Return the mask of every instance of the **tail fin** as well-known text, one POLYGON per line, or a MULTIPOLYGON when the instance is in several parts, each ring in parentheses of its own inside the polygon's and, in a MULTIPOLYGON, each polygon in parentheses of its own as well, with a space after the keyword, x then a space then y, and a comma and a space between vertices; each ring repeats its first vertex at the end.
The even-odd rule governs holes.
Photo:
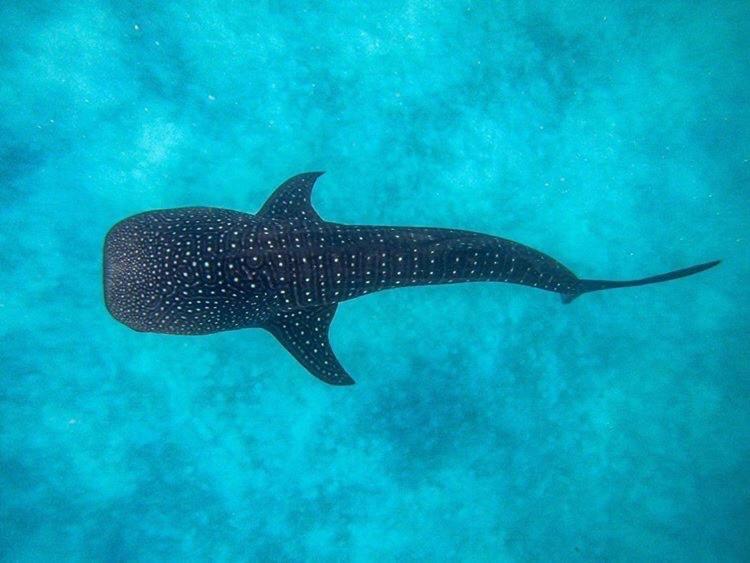
POLYGON ((569 303, 582 294, 590 292, 608 289, 637 286, 663 282, 688 276, 707 270, 719 264, 720 260, 713 261, 674 271, 659 275, 636 280, 622 281, 594 280, 582 279, 580 280, 575 292, 562 295, 563 303, 569 303))

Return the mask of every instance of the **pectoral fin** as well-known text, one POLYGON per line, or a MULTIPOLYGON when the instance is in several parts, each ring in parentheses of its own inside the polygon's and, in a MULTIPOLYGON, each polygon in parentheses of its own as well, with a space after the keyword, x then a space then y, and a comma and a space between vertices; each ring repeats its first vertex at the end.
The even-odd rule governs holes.
POLYGON ((336 310, 336 305, 320 306, 279 313, 269 321, 265 326, 290 353, 309 371, 315 376, 325 382, 332 385, 350 385, 355 383, 336 358, 331 348, 328 336, 329 327, 336 310))
POLYGON ((302 222, 314 222, 323 221, 313 207, 311 201, 312 191, 316 180, 324 172, 310 172, 297 175, 287 180, 274 191, 257 214, 259 218, 291 220, 302 222))

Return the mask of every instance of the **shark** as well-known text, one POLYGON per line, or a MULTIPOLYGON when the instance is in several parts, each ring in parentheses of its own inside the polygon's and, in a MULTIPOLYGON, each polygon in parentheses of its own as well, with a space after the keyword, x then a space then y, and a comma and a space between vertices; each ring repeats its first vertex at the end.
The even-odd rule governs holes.
POLYGON ((583 279, 548 255, 520 243, 495 236, 463 230, 438 228, 348 225, 323 220, 311 204, 312 189, 323 172, 308 172, 292 177, 277 188, 256 214, 211 207, 191 207, 148 211, 127 218, 114 225, 105 236, 103 259, 104 301, 109 313, 117 320, 136 331, 183 335, 200 335, 246 328, 263 328, 272 334, 306 370, 329 385, 351 385, 355 381, 336 358, 329 340, 329 329, 339 303, 376 292, 399 287, 477 282, 501 282, 528 286, 559 294, 565 304, 586 293, 669 281, 702 272, 721 263, 716 260, 645 278, 622 281, 583 279))

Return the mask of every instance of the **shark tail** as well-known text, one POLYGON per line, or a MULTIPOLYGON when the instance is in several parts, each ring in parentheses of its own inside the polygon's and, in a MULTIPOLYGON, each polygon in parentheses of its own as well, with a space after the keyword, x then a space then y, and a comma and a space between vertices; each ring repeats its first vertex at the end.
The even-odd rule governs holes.
POLYGON ((672 280, 696 274, 714 267, 720 263, 720 260, 713 261, 674 271, 650 277, 635 280, 619 281, 602 280, 580 279, 576 291, 562 295, 562 302, 568 304, 581 295, 585 293, 602 290, 626 287, 631 287, 663 282, 672 280))

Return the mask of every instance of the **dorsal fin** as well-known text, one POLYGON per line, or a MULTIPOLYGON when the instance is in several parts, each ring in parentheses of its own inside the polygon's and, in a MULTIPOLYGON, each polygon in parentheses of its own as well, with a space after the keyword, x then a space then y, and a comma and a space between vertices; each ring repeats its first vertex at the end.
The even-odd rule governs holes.
POLYGON ((297 219, 303 221, 323 221, 312 206, 311 195, 315 182, 324 172, 310 172, 297 175, 287 180, 276 189, 258 212, 258 217, 273 219, 297 219))
POLYGON ((330 323, 335 313, 337 304, 305 308, 294 311, 279 312, 268 321, 264 327, 312 374, 326 383, 333 385, 350 385, 355 383, 336 358, 331 348, 328 335, 330 323))

